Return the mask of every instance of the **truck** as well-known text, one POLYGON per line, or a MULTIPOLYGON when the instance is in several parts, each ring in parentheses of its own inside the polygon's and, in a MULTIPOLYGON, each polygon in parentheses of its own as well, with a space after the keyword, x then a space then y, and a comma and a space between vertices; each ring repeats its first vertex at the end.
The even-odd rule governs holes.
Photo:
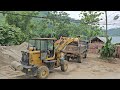
POLYGON ((70 61, 70 59, 75 60, 77 60, 77 62, 81 63, 84 57, 85 59, 87 57, 88 47, 88 41, 86 40, 80 40, 80 38, 76 38, 66 37, 62 37, 59 39, 58 50, 60 49, 62 53, 63 51, 65 60, 70 61))

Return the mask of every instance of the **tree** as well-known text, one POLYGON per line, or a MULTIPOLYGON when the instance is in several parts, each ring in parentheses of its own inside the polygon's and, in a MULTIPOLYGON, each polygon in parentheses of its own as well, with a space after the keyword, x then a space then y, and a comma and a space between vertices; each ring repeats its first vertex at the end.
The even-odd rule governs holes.
POLYGON ((32 32, 36 35, 34 36, 41 37, 54 37, 59 38, 57 37, 61 34, 62 35, 69 35, 68 32, 67 26, 70 21, 69 22, 68 14, 64 12, 50 11, 49 11, 45 13, 47 15, 45 17, 47 18, 43 19, 42 19, 37 22, 36 21, 34 22, 36 25, 36 27, 34 31, 36 32, 32 32))
POLYGON ((69 32, 66 27, 69 23, 70 25, 70 18, 69 18, 67 13, 62 11, 60 12, 54 11, 50 11, 52 12, 48 12, 47 19, 48 17, 48 22, 50 26, 51 30, 52 28, 52 33, 53 31, 55 35, 53 36, 58 37, 60 35, 68 36, 69 35, 68 32, 69 32))
POLYGON ((101 29, 102 29, 99 25, 99 21, 103 19, 100 19, 99 17, 102 13, 98 11, 81 11, 80 16, 82 16, 80 24, 80 27, 84 27, 82 28, 83 30, 84 35, 86 33, 88 34, 86 34, 88 38, 89 38, 99 35, 101 33, 101 29))
POLYGON ((10 25, 6 24, 2 26, 0 26, 0 44, 3 45, 14 45, 15 44, 16 45, 21 44, 23 39, 25 38, 25 34, 20 31, 22 30, 14 25, 10 25))
POLYGON ((31 37, 32 30, 33 30, 35 26, 32 22, 31 24, 31 21, 33 17, 30 16, 34 16, 38 15, 38 12, 36 11, 4 11, 3 16, 4 14, 6 23, 8 23, 10 25, 15 25, 17 27, 21 29, 22 33, 24 33, 26 36, 24 40, 24 41, 31 37))

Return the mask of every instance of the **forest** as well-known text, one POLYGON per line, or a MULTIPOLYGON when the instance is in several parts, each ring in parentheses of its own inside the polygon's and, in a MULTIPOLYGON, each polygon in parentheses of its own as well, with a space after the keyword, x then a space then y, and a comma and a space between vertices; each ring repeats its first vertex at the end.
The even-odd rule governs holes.
POLYGON ((82 39, 88 40, 93 37, 98 36, 104 36, 104 31, 103 33, 102 27, 99 26, 99 21, 103 19, 100 18, 100 15, 103 14, 99 11, 81 11, 79 15, 81 17, 80 20, 76 20, 70 17, 69 18, 69 14, 63 11, 25 11, 0 11, 0 44, 3 45, 18 45, 24 42, 26 42, 30 39, 36 37, 42 37, 40 38, 46 37, 50 38, 53 37, 58 39, 60 36, 73 37, 81 36, 82 39))

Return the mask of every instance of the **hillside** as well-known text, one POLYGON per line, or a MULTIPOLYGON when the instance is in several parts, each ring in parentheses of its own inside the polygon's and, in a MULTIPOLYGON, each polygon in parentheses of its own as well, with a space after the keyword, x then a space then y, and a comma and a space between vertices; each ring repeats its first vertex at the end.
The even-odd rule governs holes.
POLYGON ((120 28, 115 28, 113 29, 109 29, 108 31, 108 35, 111 36, 120 36, 120 28))
MULTIPOLYGON (((40 17, 44 17, 48 15, 48 11, 41 11, 38 16, 40 17)), ((72 22, 78 24, 80 23, 80 20, 76 20, 73 18, 69 17, 71 23, 72 22)), ((43 19, 41 18, 37 19, 39 18, 33 18, 33 20, 38 21, 43 19)))
MULTIPOLYGON (((108 31, 108 35, 111 36, 120 36, 120 28, 112 28, 114 29, 109 29, 108 31)), ((40 11, 38 16, 43 17, 47 16, 48 12, 49 11, 40 11)), ((76 20, 73 18, 69 17, 70 21, 70 22, 74 23, 78 25, 80 24, 80 20, 76 20)), ((0 23, 1 21, 0 25, 1 25, 5 22, 5 18, 0 12, 0 23)), ((33 22, 35 23, 33 24, 38 23, 43 19, 41 18, 33 18, 32 21, 33 22)))
MULTIPOLYGON (((47 16, 48 12, 49 11, 40 11, 38 16, 40 17, 44 17, 47 16)), ((0 23, 1 21, 0 25, 5 22, 5 18, 2 14, 1 12, 0 14, 0 23)), ((80 20, 76 20, 73 18, 69 17, 70 21, 74 23, 78 23, 77 24, 81 21, 80 20)), ((33 18, 33 20, 32 18, 33 22, 37 22, 43 19, 41 18, 33 18)))

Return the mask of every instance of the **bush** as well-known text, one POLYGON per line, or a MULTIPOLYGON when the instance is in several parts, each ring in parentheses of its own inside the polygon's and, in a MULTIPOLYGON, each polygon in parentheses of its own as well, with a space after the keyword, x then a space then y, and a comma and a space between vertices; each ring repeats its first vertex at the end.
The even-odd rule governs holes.
POLYGON ((7 25, 0 26, 0 44, 3 45, 17 45, 22 43, 23 42, 24 42, 25 35, 22 31, 21 33, 21 29, 11 25, 5 24, 7 25))
POLYGON ((115 46, 111 43, 112 38, 108 39, 103 47, 101 48, 99 54, 100 52, 100 57, 103 58, 107 58, 114 57, 115 50, 115 46))

